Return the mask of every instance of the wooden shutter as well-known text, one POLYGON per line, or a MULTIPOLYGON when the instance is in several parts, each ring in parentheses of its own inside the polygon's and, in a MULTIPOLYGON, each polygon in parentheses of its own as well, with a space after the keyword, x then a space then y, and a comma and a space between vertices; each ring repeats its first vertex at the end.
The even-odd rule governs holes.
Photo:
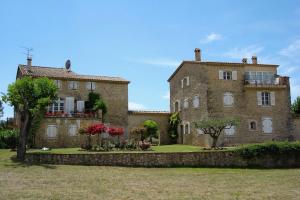
POLYGON ((237 80, 237 71, 232 71, 232 80, 237 80))
POLYGON ((76 81, 74 81, 74 89, 78 89, 78 82, 76 81))
POLYGON ((219 70, 219 79, 222 80, 223 78, 223 71, 221 70, 219 70))
POLYGON ((70 114, 68 113, 74 112, 74 97, 66 97, 66 113, 67 113, 70 114))
POLYGON ((68 83, 68 87, 69 89, 73 89, 73 81, 69 81, 68 83))
POLYGON ((95 90, 96 88, 96 83, 94 82, 91 83, 92 90, 95 90))
POLYGON ((272 133, 273 129, 272 124, 272 118, 266 117, 264 118, 262 118, 262 125, 263 133, 272 133))
POLYGON ((257 92, 257 105, 260 105, 261 107, 262 103, 262 95, 261 97, 262 93, 263 92, 257 92))
POLYGON ((89 90, 91 89, 91 82, 87 82, 86 85, 86 89, 89 90))
POLYGON ((84 112, 84 101, 77 101, 77 111, 80 112, 84 112))
POLYGON ((186 85, 189 86, 190 84, 189 77, 186 77, 186 81, 187 81, 186 85))
POLYGON ((271 105, 274 106, 275 106, 275 92, 270 92, 271 101, 271 105))

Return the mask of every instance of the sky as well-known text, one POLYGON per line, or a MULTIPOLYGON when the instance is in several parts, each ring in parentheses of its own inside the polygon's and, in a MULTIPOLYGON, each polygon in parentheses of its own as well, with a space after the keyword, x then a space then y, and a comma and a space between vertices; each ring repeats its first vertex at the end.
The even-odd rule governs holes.
MULTIPOLYGON (((15 81, 17 65, 26 63, 25 47, 33 48, 33 65, 63 67, 66 60, 70 59, 72 63, 72 70, 78 73, 92 75, 120 76, 131 81, 129 85, 129 109, 148 110, 169 110, 169 85, 167 80, 182 60, 193 60, 195 47, 202 49, 202 60, 209 61, 240 62, 243 57, 250 59, 252 55, 257 55, 259 63, 279 64, 278 74, 290 76, 292 99, 300 95, 300 0, 283 0, 269 1, 253 0, 249 1, 235 0, 212 0, 208 1, 192 0, 177 1, 173 0, 109 0, 105 1, 95 0, 78 1, 74 0, 28 0, 24 1, 8 0, 0 0, 0 92, 5 93, 9 84, 15 81)), ((13 116, 13 109, 6 104, 3 118, 13 116)))

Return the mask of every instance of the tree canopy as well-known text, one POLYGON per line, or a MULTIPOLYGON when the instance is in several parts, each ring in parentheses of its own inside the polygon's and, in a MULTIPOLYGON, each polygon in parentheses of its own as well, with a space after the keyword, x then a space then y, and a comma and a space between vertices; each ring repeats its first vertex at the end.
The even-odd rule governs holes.
POLYGON ((158 125, 155 121, 151 120, 146 120, 143 124, 146 129, 146 136, 150 138, 150 142, 152 142, 152 139, 153 137, 156 138, 158 137, 158 125))
POLYGON ((31 124, 34 116, 38 114, 42 111, 44 111, 45 107, 49 105, 55 98, 56 100, 57 87, 53 81, 47 78, 37 78, 25 77, 21 79, 18 79, 13 83, 8 86, 8 90, 7 94, 2 97, 3 101, 8 103, 15 108, 15 110, 20 116, 20 120, 21 124, 20 127, 19 142, 17 154, 18 159, 24 160, 25 156, 26 148, 26 144, 27 138, 31 128, 31 124))
POLYGON ((217 146, 217 141, 222 131, 226 128, 230 128, 233 126, 238 126, 239 124, 239 120, 234 118, 205 118, 198 122, 196 122, 194 123, 196 128, 201 130, 204 134, 207 134, 211 136, 213 140, 211 147, 214 148, 218 147, 217 146))
POLYGON ((4 113, 3 109, 4 111, 3 105, 1 99, 0 101, 0 119, 3 115, 4 113))
POLYGON ((298 96, 294 101, 292 105, 292 111, 296 114, 300 114, 300 96, 298 96))

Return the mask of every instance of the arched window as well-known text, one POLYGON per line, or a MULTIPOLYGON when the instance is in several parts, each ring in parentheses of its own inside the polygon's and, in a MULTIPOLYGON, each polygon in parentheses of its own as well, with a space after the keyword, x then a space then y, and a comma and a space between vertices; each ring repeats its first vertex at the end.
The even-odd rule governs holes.
POLYGON ((257 130, 257 122, 255 120, 251 120, 250 122, 249 120, 249 130, 253 130, 251 131, 257 130))
POLYGON ((190 130, 190 123, 188 122, 183 122, 184 134, 190 134, 191 133, 190 130))
POLYGON ((178 101, 175 101, 174 106, 174 112, 176 112, 180 111, 180 101, 176 100, 178 101))

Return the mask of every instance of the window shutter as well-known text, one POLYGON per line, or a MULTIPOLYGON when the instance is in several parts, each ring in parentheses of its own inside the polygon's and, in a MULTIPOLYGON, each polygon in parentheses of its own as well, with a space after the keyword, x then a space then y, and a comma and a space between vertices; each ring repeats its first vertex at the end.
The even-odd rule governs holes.
POLYGON ((73 82, 71 80, 68 84, 68 88, 71 89, 73 88, 73 82))
POLYGON ((92 90, 95 90, 96 88, 96 83, 94 82, 92 82, 92 90))
POLYGON ((186 77, 187 82, 187 86, 191 85, 190 84, 189 77, 186 77))
POLYGON ((274 106, 275 106, 275 92, 270 92, 271 100, 271 105, 274 106))
POLYGON ((89 90, 90 90, 91 86, 91 84, 92 83, 88 82, 86 84, 86 89, 89 90))
POLYGON ((78 82, 74 81, 74 89, 78 89, 78 82))
POLYGON ((219 70, 219 79, 222 80, 223 78, 223 71, 221 70, 219 70))
POLYGON ((232 71, 232 80, 237 80, 237 71, 232 71))
POLYGON ((262 104, 262 95, 261 97, 262 93, 263 92, 257 92, 257 105, 261 106, 262 104))
POLYGON ((84 110, 84 101, 77 101, 77 111, 79 112, 83 112, 84 110))
POLYGON ((182 79, 181 82, 181 88, 183 88, 184 84, 184 79, 182 79))

